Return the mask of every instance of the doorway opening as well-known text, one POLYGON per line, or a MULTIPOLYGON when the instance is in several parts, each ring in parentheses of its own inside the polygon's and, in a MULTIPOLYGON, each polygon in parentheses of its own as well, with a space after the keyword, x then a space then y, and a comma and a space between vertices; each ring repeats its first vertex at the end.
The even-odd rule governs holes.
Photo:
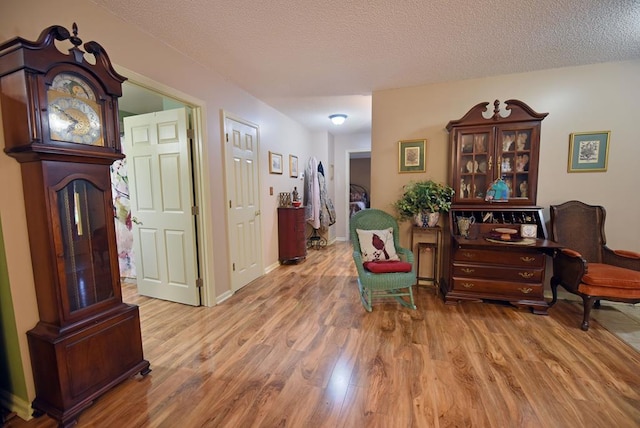
MULTIPOLYGON (((360 151, 348 151, 347 170, 344 175, 349 178, 346 194, 348 212, 346 218, 350 218, 352 215, 361 210, 370 208, 371 204, 371 152, 367 150, 360 151)), ((348 220, 346 223, 346 236, 349 237, 348 220)))
MULTIPOLYGON (((199 288, 197 304, 209 305, 214 289, 213 284, 200 288, 204 284, 208 284, 207 266, 202 263, 208 246, 203 238, 203 232, 207 227, 204 214, 203 193, 202 186, 204 166, 202 160, 203 138, 201 114, 201 104, 173 94, 173 90, 161 90, 152 82, 136 83, 144 78, 123 83, 123 95, 119 101, 119 113, 123 152, 127 156, 124 141, 124 117, 161 112, 182 108, 186 110, 188 121, 194 131, 185 144, 190 145, 191 158, 189 159, 192 173, 188 179, 191 196, 194 207, 194 227, 191 238, 196 243, 195 264, 200 280, 192 286, 199 288)), ((132 231, 136 218, 131 214, 130 193, 132 186, 141 187, 142 183, 132 183, 131 178, 130 167, 125 157, 124 162, 118 161, 112 167, 112 179, 116 230, 121 277, 125 281, 135 283, 140 272, 135 263, 135 255, 133 251, 134 235, 132 231)))

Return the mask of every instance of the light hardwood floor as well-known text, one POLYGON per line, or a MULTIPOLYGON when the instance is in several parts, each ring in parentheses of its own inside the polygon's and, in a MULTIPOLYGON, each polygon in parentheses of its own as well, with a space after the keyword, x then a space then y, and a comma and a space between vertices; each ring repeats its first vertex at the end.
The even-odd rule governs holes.
MULTIPOLYGON (((360 303, 349 243, 338 243, 321 250, 311 250, 305 263, 280 267, 242 289, 224 303, 212 308, 196 308, 138 296, 132 286, 125 287, 126 301, 140 305, 144 351, 153 371, 147 376, 130 378, 100 398, 78 418, 78 427, 556 427, 640 427, 640 353, 593 321, 589 332, 580 331, 581 308, 561 300, 545 317, 507 306, 488 303, 463 303, 457 306, 445 305, 429 286, 416 288, 418 310, 412 311, 392 301, 375 305, 372 313, 367 313, 360 303)), ((46 416, 27 422, 12 418, 6 427, 54 427, 53 421, 46 416)))

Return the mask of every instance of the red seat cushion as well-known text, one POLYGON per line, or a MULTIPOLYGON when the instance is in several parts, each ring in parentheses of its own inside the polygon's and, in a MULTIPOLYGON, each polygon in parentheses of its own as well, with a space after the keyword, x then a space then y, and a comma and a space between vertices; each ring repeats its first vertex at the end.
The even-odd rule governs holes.
POLYGON ((363 264, 365 269, 373 273, 390 273, 407 272, 411 272, 412 268, 412 264, 408 262, 398 261, 370 261, 363 264))
POLYGON ((640 272, 615 266, 598 263, 588 263, 588 271, 582 278, 582 282, 579 286, 579 291, 586 294, 594 296, 604 296, 624 298, 640 298, 640 272))
POLYGON ((618 288, 635 288, 640 289, 640 272, 611 265, 596 263, 589 263, 587 273, 582 277, 582 282, 588 285, 597 286, 610 286, 618 288))

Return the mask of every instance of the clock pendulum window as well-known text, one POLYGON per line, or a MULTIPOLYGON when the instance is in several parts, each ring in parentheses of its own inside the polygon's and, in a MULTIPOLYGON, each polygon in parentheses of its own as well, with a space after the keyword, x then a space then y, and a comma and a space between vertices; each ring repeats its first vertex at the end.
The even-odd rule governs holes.
POLYGON ((38 413, 47 413, 63 426, 72 425, 80 412, 93 403, 96 398, 136 373, 144 375, 150 372, 150 363, 144 359, 138 306, 123 303, 118 265, 111 194, 110 165, 125 156, 121 153, 118 117, 118 99, 122 94, 123 77, 114 70, 104 49, 96 42, 81 43, 75 23, 71 34, 66 28, 55 25, 44 29, 36 42, 17 37, 0 44, 0 91, 5 140, 5 152, 21 164, 25 204, 36 295, 40 321, 27 333, 36 393, 32 406, 38 413), (58 50, 55 41, 73 44, 66 54, 58 50), (94 61, 87 61, 84 55, 94 55, 94 61))

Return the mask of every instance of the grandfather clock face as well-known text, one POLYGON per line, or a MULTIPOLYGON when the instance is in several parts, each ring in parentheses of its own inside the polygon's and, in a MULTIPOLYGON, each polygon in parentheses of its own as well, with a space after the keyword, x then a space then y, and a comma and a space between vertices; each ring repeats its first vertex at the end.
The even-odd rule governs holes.
POLYGON ((104 131, 101 107, 96 98, 96 94, 88 82, 81 77, 70 73, 60 73, 54 79, 47 93, 50 136, 51 140, 98 146, 104 146, 104 131))

